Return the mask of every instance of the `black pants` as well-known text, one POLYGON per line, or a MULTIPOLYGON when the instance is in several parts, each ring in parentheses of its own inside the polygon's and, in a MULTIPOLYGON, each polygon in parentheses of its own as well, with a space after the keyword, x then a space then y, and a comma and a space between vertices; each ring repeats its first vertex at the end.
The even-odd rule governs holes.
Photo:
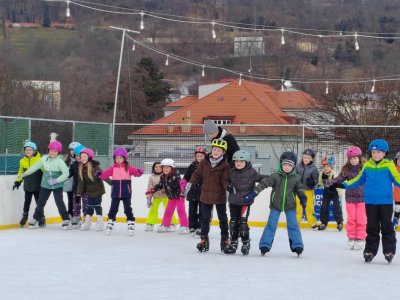
POLYGON ((379 247, 380 239, 380 231, 382 235, 382 239, 383 253, 392 252, 394 255, 396 251, 396 234, 393 227, 391 218, 393 213, 393 204, 381 205, 374 205, 366 204, 367 224, 367 232, 366 243, 364 252, 371 252, 376 255, 379 247))
POLYGON ((36 204, 38 203, 39 195, 39 191, 31 192, 25 191, 25 197, 23 209, 23 213, 26 214, 24 213, 28 214, 29 212, 30 206, 32 201, 32 197, 34 196, 36 204))
POLYGON ((68 203, 67 208, 68 214, 72 216, 73 214, 73 209, 74 195, 72 191, 70 192, 66 192, 67 194, 68 199, 68 203))
POLYGON ((202 203, 199 201, 189 201, 189 217, 188 215, 189 227, 191 229, 197 229, 201 228, 201 223, 202 207, 202 203))
POLYGON ((111 205, 108 216, 108 218, 114 220, 116 219, 116 215, 118 211, 120 201, 122 201, 124 206, 124 212, 127 218, 127 221, 135 221, 135 219, 132 210, 131 203, 131 199, 129 198, 112 198, 111 205))
POLYGON ((335 220, 339 225, 339 223, 343 223, 343 216, 341 204, 339 200, 339 195, 337 194, 323 193, 323 198, 320 213, 320 219, 321 223, 326 224, 329 222, 329 206, 331 201, 333 202, 334 210, 334 214, 335 220))
POLYGON ((247 242, 250 238, 249 234, 248 219, 250 212, 250 206, 245 205, 241 205, 229 204, 230 213, 230 217, 231 217, 229 225, 230 230, 231 240, 237 241, 239 236, 242 238, 242 242, 247 242))
POLYGON ((101 216, 102 216, 102 206, 101 208, 102 197, 100 196, 98 197, 89 197, 88 200, 88 207, 86 212, 86 216, 87 215, 93 216, 94 212, 95 211, 96 211, 96 215, 101 216))
POLYGON ((53 189, 48 189, 41 187, 39 194, 39 198, 38 201, 37 206, 33 215, 34 219, 39 221, 44 219, 44 208, 49 198, 51 193, 53 192, 54 199, 60 215, 63 220, 69 220, 69 216, 64 203, 63 198, 63 187, 59 188, 52 190, 53 189))
MULTIPOLYGON (((219 221, 219 225, 221 232, 221 237, 227 238, 229 237, 228 226, 228 220, 226 210, 226 204, 216 204, 215 206, 216 208, 219 221)), ((207 236, 210 230, 210 221, 213 208, 214 204, 208 204, 202 203, 201 229, 201 235, 207 236)))

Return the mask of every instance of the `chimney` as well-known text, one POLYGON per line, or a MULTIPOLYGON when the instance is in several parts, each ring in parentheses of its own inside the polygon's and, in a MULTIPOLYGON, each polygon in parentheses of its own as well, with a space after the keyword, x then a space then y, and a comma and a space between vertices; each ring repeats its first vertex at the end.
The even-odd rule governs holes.
POLYGON ((183 133, 184 132, 187 133, 191 131, 191 125, 190 127, 191 121, 190 110, 187 110, 187 116, 182 118, 182 124, 184 124, 186 125, 182 125, 181 129, 183 133))

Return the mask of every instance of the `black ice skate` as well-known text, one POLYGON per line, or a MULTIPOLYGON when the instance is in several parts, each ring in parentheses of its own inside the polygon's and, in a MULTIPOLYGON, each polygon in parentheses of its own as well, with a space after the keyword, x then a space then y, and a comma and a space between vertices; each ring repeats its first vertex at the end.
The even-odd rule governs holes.
POLYGON ((302 254, 303 250, 303 248, 299 247, 297 247, 291 250, 293 251, 291 252, 295 252, 298 256, 299 258, 301 254, 302 254))
POLYGON ((328 225, 323 223, 319 225, 318 229, 319 231, 326 230, 327 226, 328 225))
POLYGON ((44 218, 40 219, 38 222, 38 226, 42 228, 45 227, 46 227, 46 219, 44 218))
POLYGON ((373 259, 375 255, 373 253, 369 252, 364 252, 364 256, 365 262, 371 262, 373 259))
POLYGON ((261 255, 263 256, 271 250, 267 247, 260 247, 261 255))
POLYGON ((394 254, 390 252, 386 253, 384 253, 384 256, 388 263, 391 263, 394 257, 394 254))
POLYGON ((28 217, 28 212, 24 212, 20 221, 20 226, 22 227, 27 223, 28 217))
POLYGON ((209 250, 209 240, 208 236, 201 236, 201 240, 200 241, 197 245, 197 250, 198 248, 199 252, 205 252, 209 250))
POLYGON ((242 246, 241 251, 243 255, 248 255, 250 250, 250 241, 245 241, 242 246))
POLYGON ((343 223, 338 223, 337 226, 338 231, 342 231, 343 227, 343 223))
POLYGON ((228 245, 229 245, 229 238, 225 236, 221 236, 221 240, 220 244, 221 252, 224 252, 225 247, 228 245))
POLYGON ((227 254, 235 254, 237 249, 238 243, 238 242, 236 239, 235 241, 231 241, 224 249, 224 253, 227 254))

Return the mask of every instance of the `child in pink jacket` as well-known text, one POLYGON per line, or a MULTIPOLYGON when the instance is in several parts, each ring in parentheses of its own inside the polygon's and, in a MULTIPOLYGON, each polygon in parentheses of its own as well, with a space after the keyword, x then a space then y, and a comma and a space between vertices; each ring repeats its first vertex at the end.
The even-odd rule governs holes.
POLYGON ((128 230, 129 235, 134 235, 134 223, 135 219, 132 211, 131 202, 132 191, 131 186, 131 176, 140 177, 144 171, 143 169, 138 169, 129 165, 127 161, 128 153, 125 148, 116 148, 113 153, 114 161, 114 165, 101 173, 99 176, 103 181, 111 177, 112 179, 112 185, 111 198, 112 196, 111 206, 108 215, 108 223, 106 228, 107 234, 110 234, 113 229, 120 201, 122 201, 124 206, 124 212, 127 218, 128 230))

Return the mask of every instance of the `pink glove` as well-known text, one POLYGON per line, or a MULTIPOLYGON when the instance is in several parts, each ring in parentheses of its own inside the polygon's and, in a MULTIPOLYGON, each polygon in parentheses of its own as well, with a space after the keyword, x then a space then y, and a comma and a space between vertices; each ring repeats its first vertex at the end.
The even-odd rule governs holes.
POLYGON ((145 195, 152 195, 154 192, 154 190, 152 189, 148 189, 145 193, 145 195))
POLYGON ((138 170, 137 168, 137 171, 139 175, 139 177, 143 175, 144 171, 144 169, 143 168, 139 168, 138 170))
POLYGON ((186 189, 187 181, 184 179, 182 179, 180 183, 180 188, 182 193, 184 193, 186 189))

